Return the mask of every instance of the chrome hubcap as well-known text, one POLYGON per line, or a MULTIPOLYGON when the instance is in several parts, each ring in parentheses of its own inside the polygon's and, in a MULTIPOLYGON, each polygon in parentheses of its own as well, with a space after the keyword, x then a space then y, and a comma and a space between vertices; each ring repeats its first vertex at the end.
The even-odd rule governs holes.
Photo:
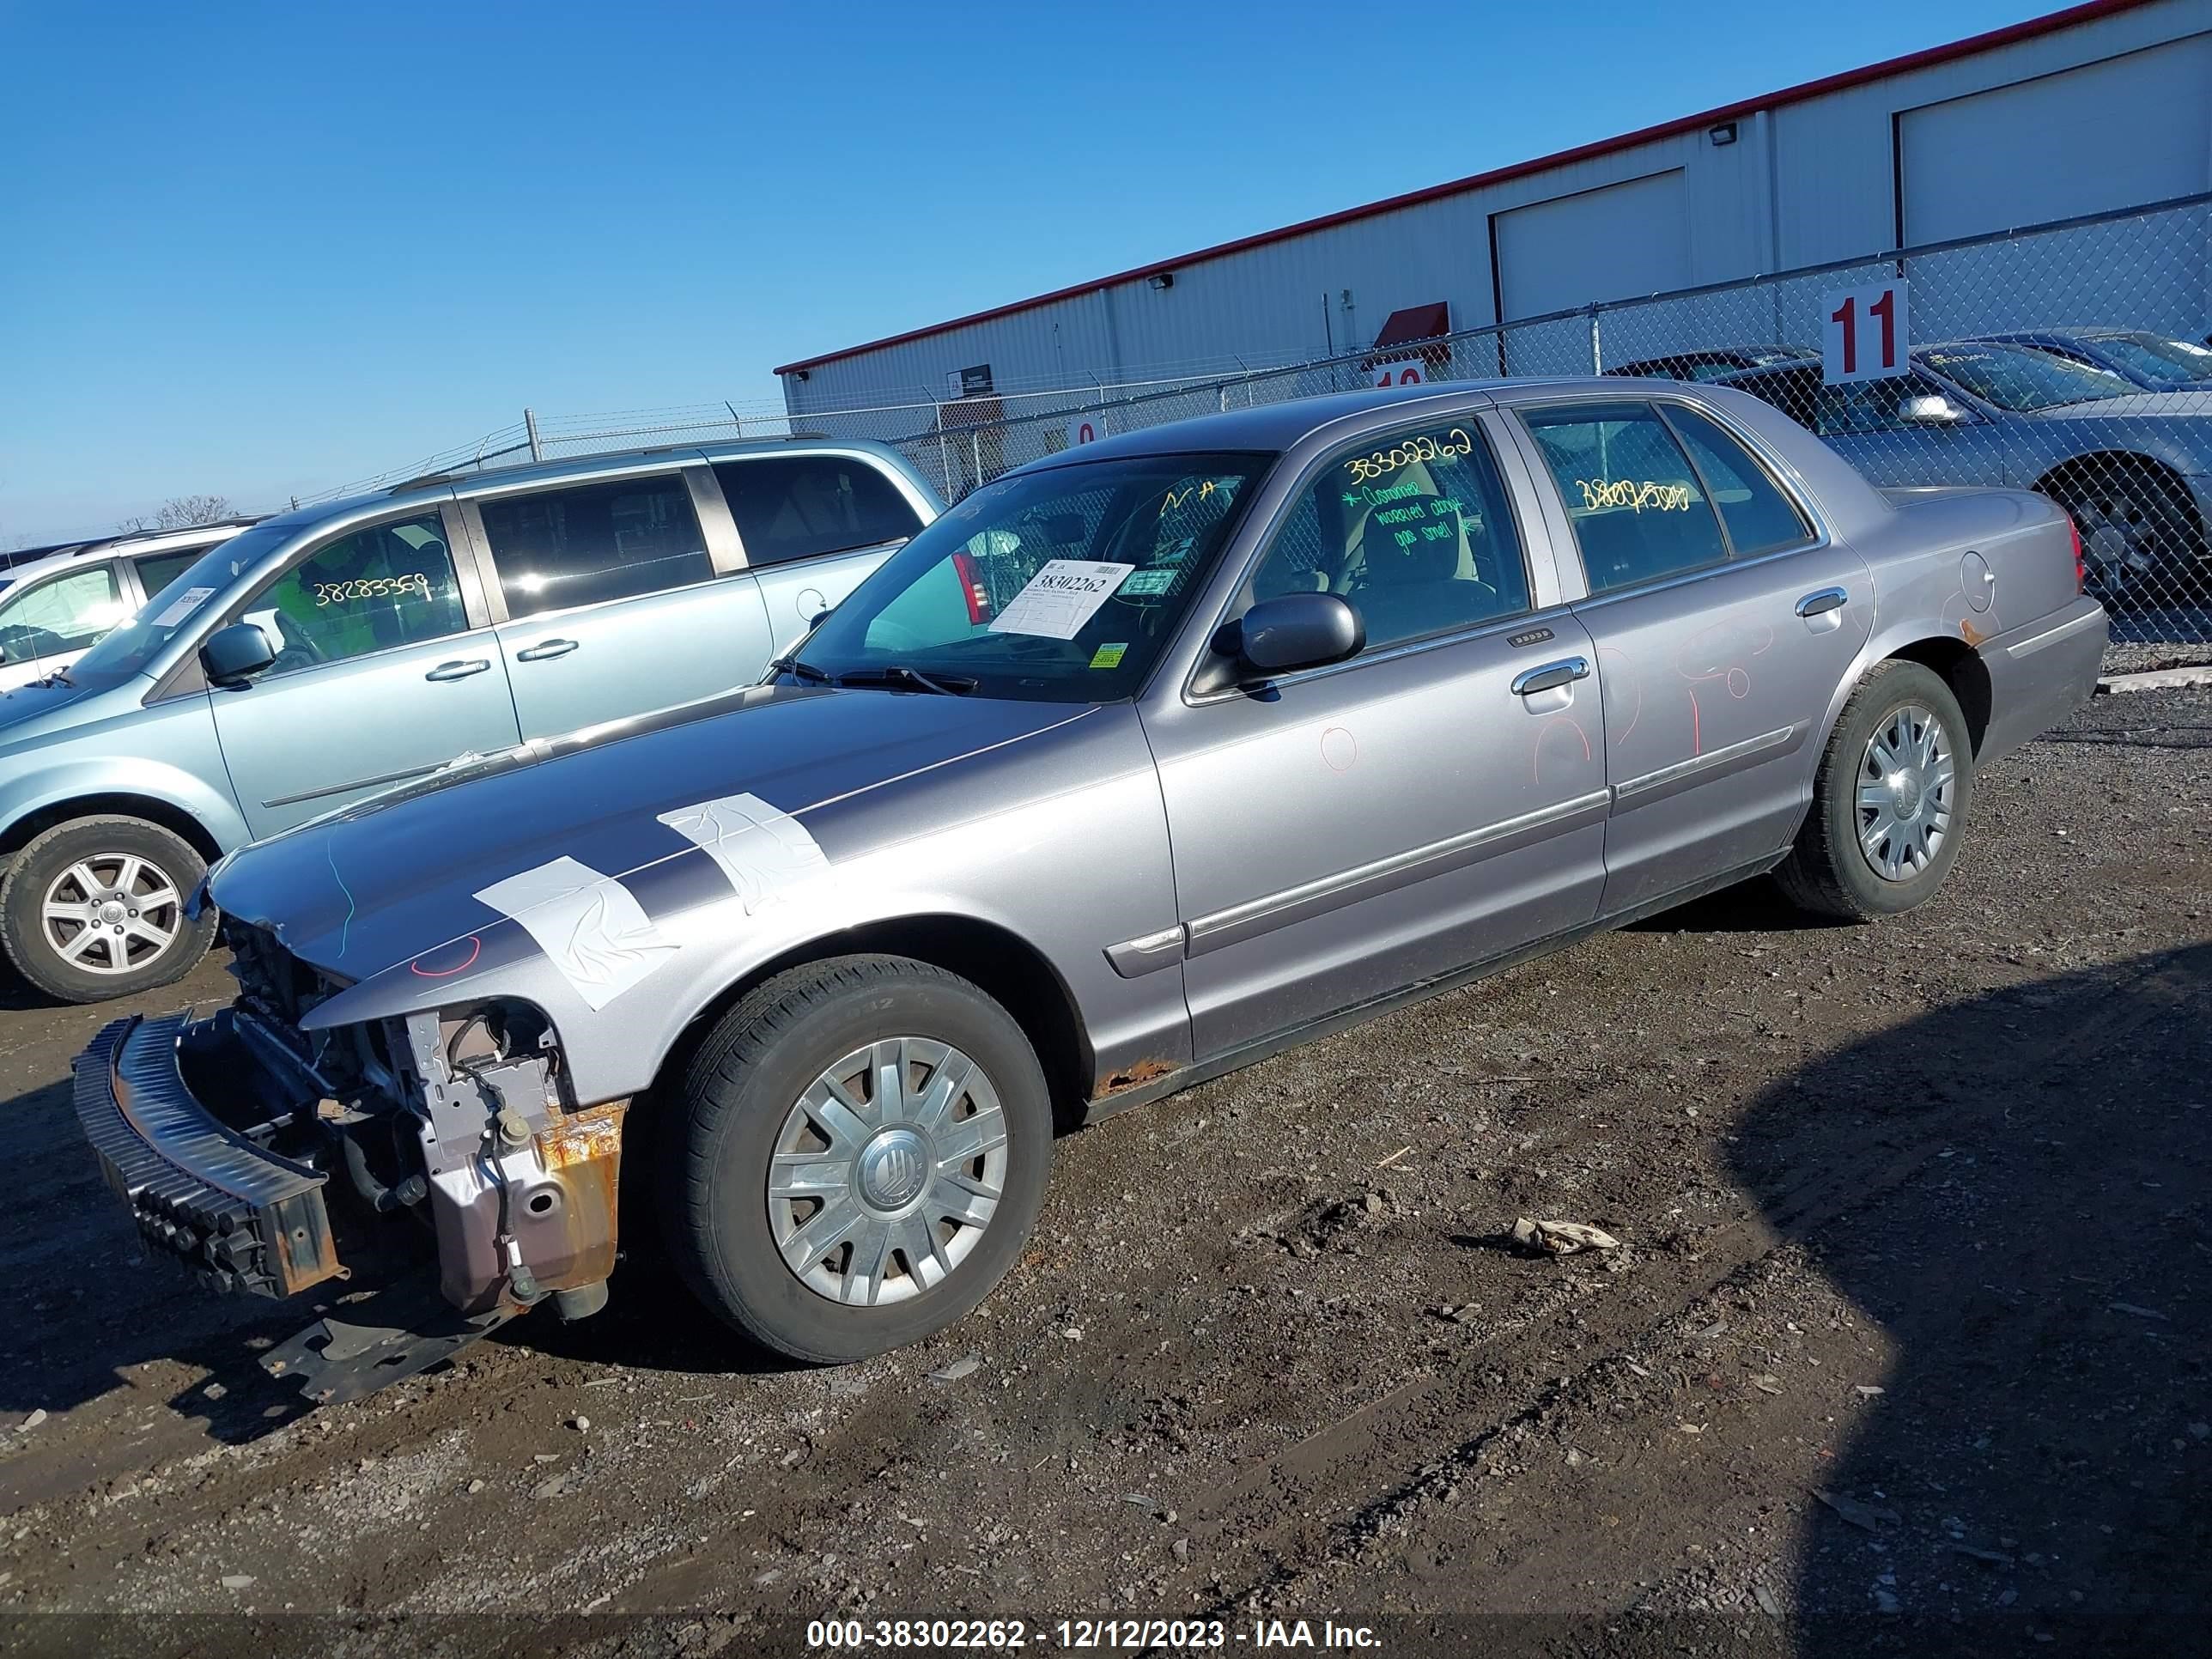
POLYGON ((73 863, 50 883, 41 902, 41 923, 46 944, 64 963, 94 975, 118 975, 143 968, 168 949, 182 927, 182 900, 175 882, 166 872, 139 855, 111 852, 93 854, 73 863))
POLYGON ((771 1231, 787 1267, 813 1291, 829 1299, 852 1305, 874 1305, 908 1299, 941 1283, 974 1249, 994 1214, 1006 1177, 1006 1133, 1000 1103, 988 1074, 961 1050, 929 1038, 890 1037, 852 1052, 823 1071, 786 1115, 773 1154, 765 1191, 771 1231))
POLYGON ((1869 741, 1858 777, 1857 807, 1860 845, 1869 866, 1885 880, 1903 883, 1929 867, 1950 830, 1956 769, 1942 727, 1932 712, 1916 705, 1893 710, 1869 741))

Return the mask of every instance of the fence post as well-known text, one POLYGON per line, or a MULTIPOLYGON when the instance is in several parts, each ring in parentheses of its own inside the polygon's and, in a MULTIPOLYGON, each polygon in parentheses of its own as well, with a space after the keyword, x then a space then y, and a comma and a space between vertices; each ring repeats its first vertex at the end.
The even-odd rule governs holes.
POLYGON ((534 412, 526 406, 524 414, 528 446, 533 461, 540 461, 544 459, 538 430, 534 412))
POLYGON ((971 429, 971 453, 975 486, 980 488, 983 483, 980 442, 980 427, 971 429))
POLYGON ((1599 305, 1593 301, 1590 310, 1589 326, 1590 364, 1592 374, 1603 374, 1601 334, 1599 305))
POLYGON ((725 406, 731 414, 738 438, 743 438, 743 424, 742 418, 735 410, 732 403, 726 399, 725 406))
POLYGON ((952 478, 949 456, 949 448, 944 430, 943 407, 941 403, 933 404, 945 497, 949 504, 954 498, 952 478))

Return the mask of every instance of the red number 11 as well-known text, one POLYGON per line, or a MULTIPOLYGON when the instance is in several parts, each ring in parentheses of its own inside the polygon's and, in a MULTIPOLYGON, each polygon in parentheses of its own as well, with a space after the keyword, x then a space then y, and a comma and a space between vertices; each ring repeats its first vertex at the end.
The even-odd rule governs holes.
POLYGON ((1895 367, 1896 358, 1894 330, 1895 294, 1893 289, 1885 289, 1881 299, 1869 307, 1869 315, 1881 319, 1882 328, 1882 341, 1881 365, 1885 369, 1895 367))
POLYGON ((1841 325, 1842 372, 1847 376, 1856 373, 1856 298, 1852 296, 1846 298, 1840 308, 1829 319, 1841 325))
MULTIPOLYGON (((1895 366, 1895 294, 1893 289, 1885 289, 1881 299, 1868 307, 1869 315, 1881 319, 1882 332, 1881 367, 1886 369, 1895 366)), ((1841 350, 1843 372, 1846 376, 1856 373, 1856 296, 1848 297, 1830 319, 1841 325, 1841 350)))

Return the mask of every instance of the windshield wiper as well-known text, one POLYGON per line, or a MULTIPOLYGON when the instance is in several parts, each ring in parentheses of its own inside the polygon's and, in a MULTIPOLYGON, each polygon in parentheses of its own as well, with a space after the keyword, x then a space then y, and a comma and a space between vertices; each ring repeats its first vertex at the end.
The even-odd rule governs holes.
POLYGON ((768 666, 774 672, 787 672, 804 681, 823 684, 831 683, 831 676, 819 668, 791 656, 772 659, 768 666))
POLYGON ((972 692, 980 682, 972 678, 959 676, 933 676, 903 665, 892 665, 879 668, 855 670, 836 676, 835 683, 842 688, 878 685, 927 691, 939 695, 957 696, 972 692))

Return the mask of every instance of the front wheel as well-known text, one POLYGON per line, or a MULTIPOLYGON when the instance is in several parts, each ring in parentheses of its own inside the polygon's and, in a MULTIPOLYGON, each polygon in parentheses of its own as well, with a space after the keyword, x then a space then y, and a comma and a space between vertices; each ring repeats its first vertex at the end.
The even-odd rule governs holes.
POLYGON ((1001 1006, 969 982, 922 962, 889 957, 838 957, 794 969, 754 988, 714 1028, 683 1076, 662 1172, 664 1217, 679 1267, 693 1289, 717 1315, 771 1349, 811 1364, 849 1362, 915 1342, 970 1312, 1014 1262, 1032 1226, 1048 1176, 1053 1114, 1044 1074, 1021 1028, 1001 1006))
POLYGON ((1785 893, 1799 906, 1816 913, 1860 921, 1900 913, 1926 902, 1942 884, 1957 856, 1973 785, 1972 743, 1962 712, 1945 681, 1921 664, 1891 659, 1871 668, 1846 703, 1822 759, 1811 810, 1790 854, 1775 873, 1785 893))
POLYGON ((189 895, 205 872, 204 862, 192 847, 172 831, 141 819, 118 816, 78 818, 46 830, 26 845, 0 884, 0 945, 20 975, 38 990, 64 1002, 83 1004, 129 995, 164 986, 185 975, 204 957, 212 941, 216 921, 211 907, 192 920, 183 913, 189 895))

